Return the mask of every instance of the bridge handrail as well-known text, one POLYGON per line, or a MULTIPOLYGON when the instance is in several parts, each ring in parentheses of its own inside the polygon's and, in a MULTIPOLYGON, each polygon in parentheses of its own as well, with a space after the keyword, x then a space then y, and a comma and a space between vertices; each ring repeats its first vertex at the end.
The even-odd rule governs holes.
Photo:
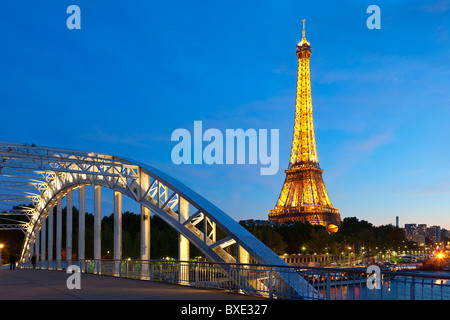
MULTIPOLYGON (((37 269, 66 270, 69 265, 75 265, 80 266, 81 272, 112 276, 170 283, 205 288, 218 289, 261 296, 271 299, 302 299, 295 291, 283 285, 283 281, 279 278, 279 274, 283 273, 285 277, 296 274, 305 279, 322 294, 315 299, 339 299, 339 289, 345 286, 347 294, 355 299, 357 292, 366 287, 369 274, 366 268, 354 268, 324 267, 246 264, 200 261, 158 260, 105 259, 99 260, 89 259, 77 260, 68 260, 38 261, 36 265, 37 269)), ((425 299, 431 290, 431 298, 446 299, 450 299, 450 275, 381 270, 381 275, 383 286, 380 290, 366 290, 367 298, 373 295, 378 299, 425 299)), ((32 268, 31 262, 21 262, 19 268, 32 268)))

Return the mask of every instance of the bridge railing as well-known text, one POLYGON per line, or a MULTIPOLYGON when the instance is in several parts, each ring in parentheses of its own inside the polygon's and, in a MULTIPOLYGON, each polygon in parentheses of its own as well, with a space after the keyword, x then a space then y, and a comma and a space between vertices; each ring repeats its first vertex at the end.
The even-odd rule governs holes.
MULTIPOLYGON (((69 261, 37 261, 36 269, 67 270, 68 265, 75 265, 79 267, 81 272, 102 275, 153 281, 164 282, 201 288, 219 289, 233 292, 266 297, 272 299, 303 299, 300 295, 286 285, 286 279, 297 279, 293 275, 300 275, 320 293, 315 299, 340 300, 450 300, 450 273, 441 272, 433 273, 424 273, 380 270, 378 286, 368 285, 369 275, 366 268, 340 268, 296 267, 276 266, 253 264, 236 264, 190 261, 152 260, 147 261, 135 260, 73 260, 69 261)), ((20 268, 33 268, 30 262, 20 263, 20 268)))

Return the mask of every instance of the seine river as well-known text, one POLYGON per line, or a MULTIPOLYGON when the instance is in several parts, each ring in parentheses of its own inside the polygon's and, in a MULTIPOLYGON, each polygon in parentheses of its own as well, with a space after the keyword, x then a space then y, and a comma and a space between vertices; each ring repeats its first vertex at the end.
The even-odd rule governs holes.
MULTIPOLYGON (((364 280, 358 281, 351 285, 337 286, 330 290, 330 300, 409 300, 413 297, 417 300, 450 300, 450 279, 441 279, 420 277, 420 275, 428 275, 450 277, 450 271, 410 271, 409 274, 413 273, 418 276, 414 276, 414 285, 412 285, 412 277, 404 277, 400 271, 399 276, 395 276, 388 280, 383 281, 381 289, 369 289, 364 280)), ((318 290, 323 293, 322 287, 318 290)))

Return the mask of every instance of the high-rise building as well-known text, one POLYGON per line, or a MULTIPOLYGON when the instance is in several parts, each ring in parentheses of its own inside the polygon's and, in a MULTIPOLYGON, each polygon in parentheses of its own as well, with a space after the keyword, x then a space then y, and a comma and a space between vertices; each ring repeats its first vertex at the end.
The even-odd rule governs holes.
POLYGON ((303 34, 301 42, 297 44, 296 54, 298 59, 297 90, 295 112, 295 120, 289 166, 285 171, 286 177, 276 205, 274 209, 269 210, 269 220, 274 220, 281 223, 300 221, 324 226, 331 232, 336 232, 341 224, 339 209, 334 208, 327 192, 322 176, 323 171, 319 166, 315 137, 313 118, 311 91, 310 68, 311 44, 305 39, 305 24, 303 19, 303 34))
POLYGON ((427 225, 425 224, 418 224, 417 229, 417 241, 419 245, 421 245, 425 244, 425 240, 427 236, 427 225))
POLYGON ((406 239, 409 241, 416 241, 417 231, 417 225, 415 224, 405 224, 405 229, 406 239))
POLYGON ((420 235, 427 236, 427 225, 425 224, 418 224, 417 227, 417 233, 420 235))
POLYGON ((446 229, 442 228, 440 232, 441 238, 441 242, 443 239, 444 238, 448 238, 449 236, 449 231, 446 229))
POLYGON ((433 242, 437 242, 441 241, 440 226, 438 226, 434 225, 436 226, 431 226, 428 230, 428 235, 429 239, 433 242))

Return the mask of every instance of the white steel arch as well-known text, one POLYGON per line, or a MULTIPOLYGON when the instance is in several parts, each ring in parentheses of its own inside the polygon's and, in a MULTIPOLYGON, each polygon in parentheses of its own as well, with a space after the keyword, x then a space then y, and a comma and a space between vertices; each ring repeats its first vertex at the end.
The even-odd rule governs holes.
MULTIPOLYGON (((152 167, 129 159, 97 153, 0 142, 0 212, 23 212, 30 219, 24 226, 25 237, 20 259, 25 260, 30 256, 34 247, 39 248, 39 230, 42 220, 52 216, 55 207, 57 217, 61 204, 61 199, 67 195, 72 197, 72 192, 87 185, 96 185, 96 201, 100 199, 101 186, 115 190, 115 203, 121 203, 121 195, 125 195, 133 199, 141 205, 141 213, 143 217, 150 210, 161 218, 180 234, 180 245, 185 248, 191 242, 209 259, 214 262, 237 263, 248 263, 250 256, 260 264, 277 265, 287 265, 281 258, 225 213, 200 195, 179 181, 152 167), (33 203, 34 208, 2 208, 10 199, 13 204, 23 203, 24 198, 33 203), (237 253, 233 256, 225 249, 234 243, 237 253), (217 240, 217 228, 221 229, 226 236, 217 240)), ((299 290, 308 286, 308 294, 317 298, 318 294, 302 277, 291 277, 288 281, 281 273, 279 278, 305 298, 310 298, 299 290)), ((94 258, 98 258, 100 236, 96 233, 94 241, 94 258)), ((180 258, 189 259, 188 255, 181 249, 180 258)), ((60 220, 56 220, 57 228, 61 228, 60 220)), ((141 257, 149 259, 149 255, 141 257)))

